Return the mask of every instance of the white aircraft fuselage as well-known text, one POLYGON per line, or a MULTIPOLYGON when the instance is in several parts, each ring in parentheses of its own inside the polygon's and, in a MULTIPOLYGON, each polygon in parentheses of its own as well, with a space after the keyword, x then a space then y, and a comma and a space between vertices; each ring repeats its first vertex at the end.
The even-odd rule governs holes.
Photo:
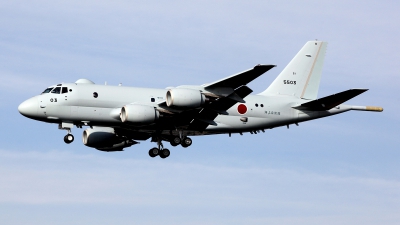
POLYGON ((353 89, 323 98, 317 99, 317 95, 326 45, 326 42, 309 41, 275 80, 268 89, 258 95, 249 95, 252 91, 246 85, 251 81, 275 66, 271 65, 258 65, 252 69, 206 85, 198 86, 185 85, 167 89, 144 88, 120 86, 98 85, 86 79, 81 79, 74 83, 63 83, 49 87, 44 92, 21 103, 18 109, 21 114, 32 119, 45 122, 58 124, 60 129, 65 129, 69 132, 64 139, 67 144, 74 140, 70 129, 74 127, 90 126, 84 131, 83 138, 84 145, 105 151, 118 151, 137 143, 136 140, 145 140, 149 138, 158 143, 158 148, 154 148, 149 151, 149 155, 153 157, 159 155, 163 158, 168 157, 170 153, 168 149, 163 148, 162 141, 168 141, 174 146, 180 144, 184 147, 190 146, 192 142, 189 136, 229 133, 241 133, 248 132, 255 133, 276 127, 285 126, 319 118, 333 115, 351 110, 372 111, 383 111, 381 107, 356 106, 346 105, 342 103, 366 91, 366 89, 353 89))

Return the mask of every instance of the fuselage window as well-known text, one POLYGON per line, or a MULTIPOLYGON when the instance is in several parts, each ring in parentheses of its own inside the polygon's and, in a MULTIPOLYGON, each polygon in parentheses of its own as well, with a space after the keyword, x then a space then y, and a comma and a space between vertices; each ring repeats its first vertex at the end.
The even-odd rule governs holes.
POLYGON ((60 94, 61 88, 62 87, 58 87, 54 88, 51 92, 51 93, 56 94, 60 94))
POLYGON ((151 102, 155 102, 155 98, 151 98, 151 102))
POLYGON ((52 87, 45 89, 42 93, 42 94, 47 93, 48 93, 54 88, 52 87))
POLYGON ((62 87, 62 94, 67 93, 68 93, 68 88, 66 87, 62 87))

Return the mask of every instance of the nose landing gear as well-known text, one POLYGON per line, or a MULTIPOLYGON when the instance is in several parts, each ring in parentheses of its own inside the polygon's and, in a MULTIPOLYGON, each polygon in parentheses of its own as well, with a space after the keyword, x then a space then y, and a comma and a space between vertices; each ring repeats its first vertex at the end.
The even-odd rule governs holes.
POLYGON ((64 142, 67 144, 69 144, 73 142, 74 140, 74 136, 73 135, 69 133, 69 135, 68 133, 65 137, 64 135, 64 142))
POLYGON ((68 135, 64 136, 64 142, 67 144, 69 144, 73 142, 74 141, 74 137, 71 133, 71 129, 73 126, 73 124, 71 123, 64 123, 64 122, 59 124, 58 128, 62 130, 67 130, 67 134, 68 135))

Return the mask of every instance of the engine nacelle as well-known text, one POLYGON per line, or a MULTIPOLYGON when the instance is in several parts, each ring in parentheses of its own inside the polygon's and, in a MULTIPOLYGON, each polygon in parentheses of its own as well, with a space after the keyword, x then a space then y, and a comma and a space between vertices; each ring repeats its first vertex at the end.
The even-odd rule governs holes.
POLYGON ((171 107, 171 106, 187 108, 195 108, 200 106, 204 104, 205 102, 205 97, 199 90, 175 88, 167 91, 166 98, 166 100, 167 106, 171 107))
POLYGON ((93 129, 86 129, 83 133, 83 144, 89 147, 92 147, 102 151, 122 151, 124 147, 129 147, 138 142, 129 139, 125 139, 118 137, 115 133, 113 128, 103 127, 93 127, 93 129))
POLYGON ((122 122, 128 122, 140 124, 147 124, 154 123, 159 117, 159 113, 154 107, 150 106, 136 104, 132 104, 130 105, 126 105, 121 109, 121 113, 120 117, 122 122))

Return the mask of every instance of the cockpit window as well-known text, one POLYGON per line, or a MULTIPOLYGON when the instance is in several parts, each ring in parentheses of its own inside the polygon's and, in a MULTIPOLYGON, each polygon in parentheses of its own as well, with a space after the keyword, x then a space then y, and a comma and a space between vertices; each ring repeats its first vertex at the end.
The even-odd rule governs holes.
POLYGON ((62 87, 57 87, 55 88, 50 92, 56 94, 60 94, 61 88, 62 87))
POLYGON ((48 93, 54 88, 52 87, 45 89, 42 93, 42 94, 47 93, 48 93))
POLYGON ((62 87, 62 94, 67 93, 68 93, 68 87, 62 87))

